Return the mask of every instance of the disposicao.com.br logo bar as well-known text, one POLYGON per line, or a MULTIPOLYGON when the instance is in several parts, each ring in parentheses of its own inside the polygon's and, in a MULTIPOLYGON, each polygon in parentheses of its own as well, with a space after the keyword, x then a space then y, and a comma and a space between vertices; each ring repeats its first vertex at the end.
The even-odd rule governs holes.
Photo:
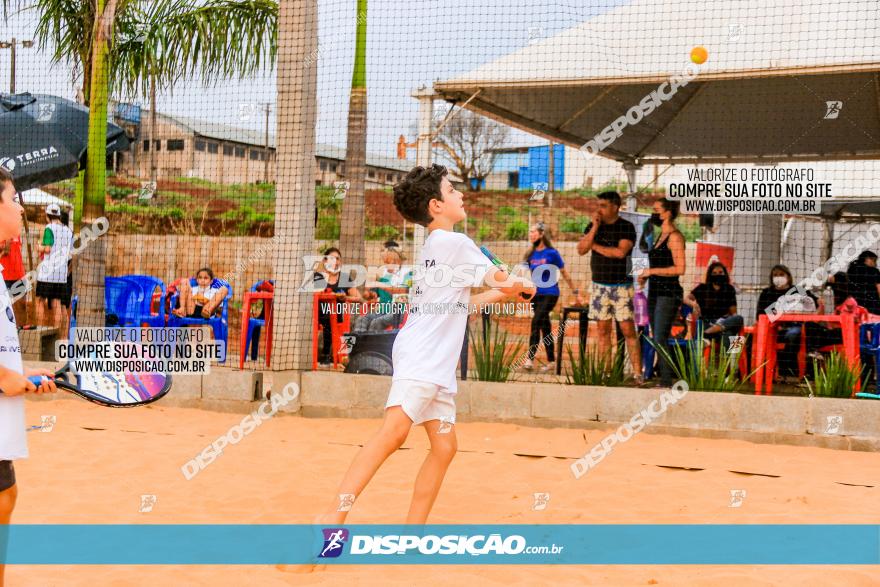
POLYGON ((465 555, 476 557, 487 555, 505 556, 522 555, 557 555, 563 552, 565 546, 555 544, 535 546, 529 546, 525 537, 519 534, 490 533, 460 534, 405 533, 401 534, 351 534, 347 528, 323 528, 324 542, 318 558, 339 558, 344 552, 353 557, 360 555, 393 556, 404 555, 465 555))
POLYGON ((0 526, 0 564, 197 564, 250 565, 269 564, 446 564, 469 565, 502 564, 609 564, 613 565, 660 564, 816 565, 821 564, 880 565, 880 524, 756 524, 524 525, 353 525, 334 527, 311 525, 199 524, 21 524, 0 526), (146 544, 149 548, 125 548, 129 544, 146 544))

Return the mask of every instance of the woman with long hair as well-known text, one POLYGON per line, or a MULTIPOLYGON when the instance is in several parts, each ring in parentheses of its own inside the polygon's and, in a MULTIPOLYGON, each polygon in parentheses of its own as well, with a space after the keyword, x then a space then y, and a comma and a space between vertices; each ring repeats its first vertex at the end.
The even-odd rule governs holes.
POLYGON ((642 286, 647 281, 649 286, 648 307, 653 344, 657 350, 661 383, 662 387, 672 386, 673 369, 669 359, 673 355, 668 343, 673 323, 679 312, 683 297, 683 291, 678 278, 685 273, 686 266, 685 255, 685 238, 675 225, 675 220, 679 213, 679 202, 662 198, 654 202, 651 219, 652 225, 661 227, 660 234, 656 239, 648 253, 650 267, 639 274, 638 281, 642 286))
POLYGON ((579 290, 566 269, 562 257, 549 238, 548 231, 543 222, 538 222, 530 228, 528 235, 531 245, 524 257, 524 262, 528 264, 534 281, 537 286, 537 292, 530 302, 532 313, 529 342, 528 357, 522 368, 529 370, 534 368, 534 359, 542 339, 547 353, 548 363, 541 369, 547 372, 555 361, 555 351, 550 314, 560 298, 558 276, 562 275, 575 295, 579 295, 579 290))

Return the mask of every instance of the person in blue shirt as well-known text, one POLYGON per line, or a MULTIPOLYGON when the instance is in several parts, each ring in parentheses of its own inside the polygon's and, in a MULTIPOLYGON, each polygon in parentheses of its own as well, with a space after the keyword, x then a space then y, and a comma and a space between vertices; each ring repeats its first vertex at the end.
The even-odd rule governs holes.
POLYGON ((564 262, 560 254, 552 245, 543 222, 540 222, 530 228, 528 235, 531 246, 524 258, 537 285, 537 292, 530 302, 532 307, 532 316, 527 360, 523 366, 527 371, 534 368, 533 361, 542 338, 547 352, 548 362, 542 369, 545 371, 550 369, 555 360, 554 337, 551 333, 551 324, 549 316, 559 299, 560 293, 558 282, 559 274, 565 279, 575 296, 579 296, 579 290, 564 266, 564 262))

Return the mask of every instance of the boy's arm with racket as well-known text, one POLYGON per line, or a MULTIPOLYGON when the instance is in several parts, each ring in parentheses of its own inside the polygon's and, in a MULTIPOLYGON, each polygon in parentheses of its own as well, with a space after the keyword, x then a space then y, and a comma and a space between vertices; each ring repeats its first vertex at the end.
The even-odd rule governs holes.
POLYGON ((513 275, 505 264, 499 259, 486 247, 482 246, 480 249, 481 253, 491 261, 494 267, 487 272, 485 277, 485 281, 487 285, 499 291, 507 296, 518 296, 526 300, 530 299, 536 294, 536 288, 529 278, 525 276, 513 275))
POLYGON ((54 382, 54 373, 44 369, 33 369, 25 370, 25 374, 20 374, 12 370, 5 367, 0 367, 0 395, 11 397, 22 395, 25 393, 47 393, 56 392, 57 388, 54 382), (29 377, 47 375, 49 378, 42 381, 40 385, 36 385, 29 377))

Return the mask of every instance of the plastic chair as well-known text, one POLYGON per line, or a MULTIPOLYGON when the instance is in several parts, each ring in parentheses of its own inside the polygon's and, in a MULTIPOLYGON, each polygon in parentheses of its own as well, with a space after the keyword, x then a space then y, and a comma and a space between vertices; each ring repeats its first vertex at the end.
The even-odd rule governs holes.
POLYGON ((143 303, 144 293, 143 288, 137 283, 121 277, 114 277, 106 276, 105 281, 105 298, 106 326, 118 326, 122 327, 133 326, 141 326, 138 321, 143 303))
POLYGON ((859 339, 860 347, 860 351, 863 359, 869 357, 874 373, 876 390, 880 393, 880 323, 864 323, 860 325, 860 335, 859 339))
POLYGON ((350 314, 344 311, 341 315, 336 312, 337 307, 335 294, 320 292, 315 292, 313 300, 313 371, 318 369, 318 336, 323 330, 319 318, 319 304, 328 302, 330 310, 331 338, 331 352, 334 368, 341 362, 341 351, 342 342, 341 337, 350 330, 350 314), (337 316, 343 316, 340 322, 337 316))
MULTIPOLYGON (((671 347, 677 346, 687 353, 689 344, 693 335, 693 322, 690 318, 691 308, 683 303, 680 308, 680 317, 685 323, 684 327, 680 324, 674 325, 670 336, 667 341, 667 345, 671 347), (685 337, 677 336, 681 334, 685 333, 685 337)), ((646 380, 651 378, 654 374, 656 350, 654 346, 649 339, 650 326, 643 328, 641 348, 642 355, 643 377, 646 380)), ((674 350, 670 349, 673 358, 676 356, 674 350)))
POLYGON ((78 294, 71 297, 70 316, 68 334, 68 338, 71 342, 74 340, 73 331, 76 327, 77 318, 78 294))
MULTIPOLYGON (((259 352, 259 344, 261 331, 265 324, 265 318, 261 318, 249 317, 246 326, 246 343, 243 352, 243 356, 247 356, 248 349, 251 348, 251 360, 257 360, 259 352)), ((248 292, 257 292, 262 285, 267 283, 274 287, 274 280, 260 280, 252 285, 248 292)), ((265 303, 263 306, 265 315, 265 303)))
POLYGON ((166 293, 166 287, 164 283, 161 279, 147 275, 139 275, 135 274, 131 275, 122 276, 122 278, 137 284, 141 287, 145 294, 139 316, 137 320, 138 326, 161 327, 165 327, 167 323, 164 300, 166 293))
MULTIPOLYGON (((227 355, 228 337, 228 309, 229 303, 233 296, 233 287, 226 281, 215 277, 211 284, 212 287, 225 287, 229 290, 221 305, 221 315, 208 318, 202 318, 180 317, 172 313, 168 314, 168 327, 198 326, 207 325, 212 328, 214 339, 224 341, 224 348, 219 363, 225 363, 227 355)), ((176 308, 179 301, 180 291, 173 292, 170 302, 170 308, 176 308)), ((189 279, 190 287, 197 287, 197 279, 193 277, 189 279)))

